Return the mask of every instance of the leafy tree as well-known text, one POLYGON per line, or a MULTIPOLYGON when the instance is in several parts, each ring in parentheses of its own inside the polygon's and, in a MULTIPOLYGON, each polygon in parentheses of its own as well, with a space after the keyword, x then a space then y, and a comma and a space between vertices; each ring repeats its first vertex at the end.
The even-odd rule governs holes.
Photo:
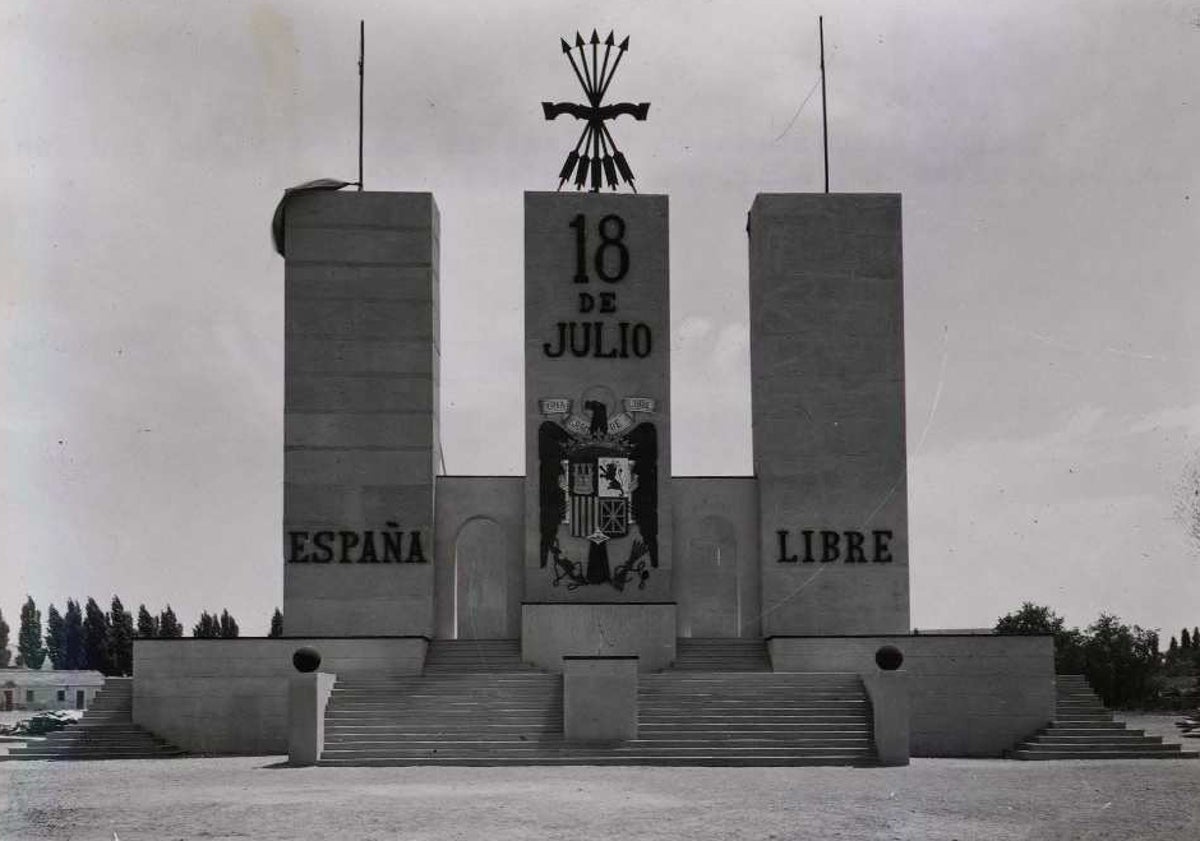
POLYGON ((270 629, 268 636, 271 638, 279 638, 283 636, 283 616, 280 609, 276 608, 271 618, 270 629))
POLYGON ((169 604, 168 604, 159 616, 158 623, 158 634, 159 638, 182 638, 184 630, 182 626, 169 604))
POLYGON ((237 638, 239 635, 239 627, 236 621, 228 611, 227 609, 223 609, 219 622, 220 637, 225 638, 237 638))
POLYGON ((1083 637, 1077 629, 1067 629, 1063 620, 1050 607, 1037 605, 1031 602, 1024 602, 1019 610, 1001 617, 997 622, 994 631, 999 634, 1014 634, 1021 635, 1050 634, 1054 635, 1055 671, 1059 674, 1077 674, 1083 670, 1083 637))
POLYGON ((1036 605, 1031 602, 1024 602, 1019 610, 1001 617, 996 623, 995 632, 1001 634, 1054 634, 1063 630, 1064 622, 1050 607, 1036 605))
POLYGON ((194 638, 220 638, 221 632, 219 620, 214 616, 210 615, 207 611, 203 611, 198 622, 193 628, 192 634, 194 638))
POLYGON ((45 641, 46 652, 51 661, 53 668, 57 670, 66 668, 66 644, 65 623, 63 618, 54 605, 50 603, 47 614, 45 641))
POLYGON ((32 669, 40 669, 45 659, 46 652, 43 644, 41 614, 31 597, 27 596, 27 600, 21 608, 20 627, 18 635, 18 657, 17 664, 32 669))
POLYGON ((155 617, 149 613, 144 604, 139 606, 137 621, 137 637, 143 639, 150 639, 158 637, 159 623, 155 617))
POLYGON ((9 642, 10 628, 8 624, 4 620, 2 612, 0 612, 0 667, 8 667, 11 657, 11 652, 8 647, 9 642))
POLYGON ((1154 699, 1154 682, 1160 661, 1157 633, 1135 625, 1131 627, 1124 624, 1115 615, 1102 613, 1096 621, 1088 627, 1084 650, 1084 673, 1092 687, 1108 706, 1122 707, 1154 699))
POLYGON ((126 610, 118 597, 114 594, 108 618, 109 628, 108 645, 113 673, 119 675, 131 675, 133 670, 133 652, 134 624, 132 615, 126 610))
POLYGON ((87 654, 84 641, 83 620, 81 608, 76 601, 68 599, 64 621, 64 668, 71 670, 82 670, 88 668, 87 654))
POLYGON ((90 596, 84 608, 83 633, 83 645, 87 668, 99 671, 106 675, 114 674, 112 658, 109 646, 110 632, 108 616, 90 596))

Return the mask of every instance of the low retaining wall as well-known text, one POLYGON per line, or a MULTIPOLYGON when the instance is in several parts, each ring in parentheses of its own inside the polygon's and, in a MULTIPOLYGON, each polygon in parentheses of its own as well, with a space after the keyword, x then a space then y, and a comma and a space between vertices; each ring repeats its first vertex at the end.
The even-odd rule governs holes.
POLYGON ((775 671, 851 672, 868 675, 877 670, 873 655, 884 644, 896 645, 904 655, 903 668, 908 675, 910 704, 910 753, 916 757, 997 757, 1053 720, 1055 701, 1053 642, 1052 636, 966 635, 931 635, 874 637, 771 637, 767 641, 775 671))
POLYGON ((428 643, 424 637, 349 638, 145 639, 134 642, 133 718, 136 723, 188 752, 207 754, 286 754, 288 750, 288 684, 296 672, 292 664, 292 653, 301 646, 314 647, 322 656, 321 669, 342 676, 366 675, 382 677, 421 673, 428 643))

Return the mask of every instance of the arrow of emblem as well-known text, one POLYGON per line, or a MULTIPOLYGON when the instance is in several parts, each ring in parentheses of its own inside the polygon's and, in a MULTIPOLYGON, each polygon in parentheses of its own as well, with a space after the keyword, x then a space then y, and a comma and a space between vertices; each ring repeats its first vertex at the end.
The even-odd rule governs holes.
POLYGON ((646 121, 650 103, 619 103, 606 106, 602 103, 618 67, 629 46, 629 37, 624 38, 618 46, 611 31, 603 42, 595 29, 586 43, 580 32, 576 33, 574 51, 578 53, 578 64, 571 46, 565 39, 560 39, 562 51, 566 56, 587 100, 587 104, 542 102, 544 117, 549 121, 566 114, 586 123, 574 147, 568 154, 559 174, 559 191, 573 173, 576 190, 582 189, 586 183, 592 192, 599 192, 603 180, 614 191, 622 180, 636 193, 633 174, 623 154, 618 148, 606 123, 626 114, 637 121, 646 121), (613 46, 617 46, 617 54, 610 68, 609 61, 613 46), (592 48, 590 62, 584 48, 589 42, 592 48), (600 43, 605 45, 602 64, 599 58, 600 43))

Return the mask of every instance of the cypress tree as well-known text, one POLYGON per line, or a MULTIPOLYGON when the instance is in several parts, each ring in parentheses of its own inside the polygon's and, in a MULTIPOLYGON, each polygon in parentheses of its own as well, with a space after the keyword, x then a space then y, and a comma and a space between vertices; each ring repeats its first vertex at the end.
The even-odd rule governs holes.
POLYGON ((184 629, 169 604, 168 604, 160 615, 158 622, 158 637, 167 639, 182 637, 184 629))
POLYGON ((95 601, 89 597, 84 608, 83 633, 83 644, 87 668, 109 675, 114 673, 111 654, 109 646, 110 632, 108 617, 95 601))
POLYGON ((2 612, 0 612, 0 667, 8 667, 11 657, 11 652, 8 647, 10 630, 9 625, 5 622, 2 612))
POLYGON ((65 623, 63 618, 54 605, 50 603, 47 613, 45 643, 47 655, 51 661, 53 668, 57 670, 66 668, 66 652, 65 623))
POLYGON ((157 638, 159 626, 158 620, 150 614, 143 603, 139 608, 137 622, 137 634, 138 638, 147 639, 157 638))
POLYGON ((87 657, 84 642, 82 612, 78 603, 68 598, 64 622, 64 668, 70 670, 82 670, 87 668, 87 657))
POLYGON ((272 638, 279 638, 283 636, 283 616, 280 609, 276 608, 271 618, 270 629, 268 636, 272 638))
POLYGON ((40 669, 45 659, 46 653, 43 644, 41 614, 37 609, 32 597, 28 596, 21 610, 20 627, 18 635, 18 664, 31 669, 40 669))
POLYGON ((237 638, 239 635, 239 628, 237 622, 226 609, 223 610, 219 620, 219 636, 222 638, 237 638))
POLYGON ((134 628, 132 615, 124 609, 121 600, 114 594, 108 618, 109 632, 108 645, 112 668, 116 675, 131 675, 133 670, 133 650, 134 628))
POLYGON ((1186 627, 1182 629, 1180 637, 1180 647, 1185 650, 1192 648, 1192 640, 1187 628, 1186 627))
POLYGON ((218 619, 203 610, 197 624, 193 628, 192 634, 194 638, 200 638, 211 639, 220 637, 220 625, 218 619))

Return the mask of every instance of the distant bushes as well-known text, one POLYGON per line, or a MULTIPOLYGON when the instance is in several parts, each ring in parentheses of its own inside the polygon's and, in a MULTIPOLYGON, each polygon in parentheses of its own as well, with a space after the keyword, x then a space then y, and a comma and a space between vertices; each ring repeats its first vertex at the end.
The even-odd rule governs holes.
POLYGON ((1055 647, 1055 671, 1059 674, 1083 674, 1107 706, 1126 708, 1188 708, 1200 703, 1196 676, 1200 671, 1200 648, 1195 630, 1191 633, 1183 629, 1181 642, 1172 637, 1166 653, 1160 652, 1158 631, 1124 624, 1116 615, 1103 613, 1085 629, 1066 628, 1064 620, 1048 607, 1026 602, 1019 609, 1000 618, 994 630, 1002 634, 1053 634, 1055 647))

